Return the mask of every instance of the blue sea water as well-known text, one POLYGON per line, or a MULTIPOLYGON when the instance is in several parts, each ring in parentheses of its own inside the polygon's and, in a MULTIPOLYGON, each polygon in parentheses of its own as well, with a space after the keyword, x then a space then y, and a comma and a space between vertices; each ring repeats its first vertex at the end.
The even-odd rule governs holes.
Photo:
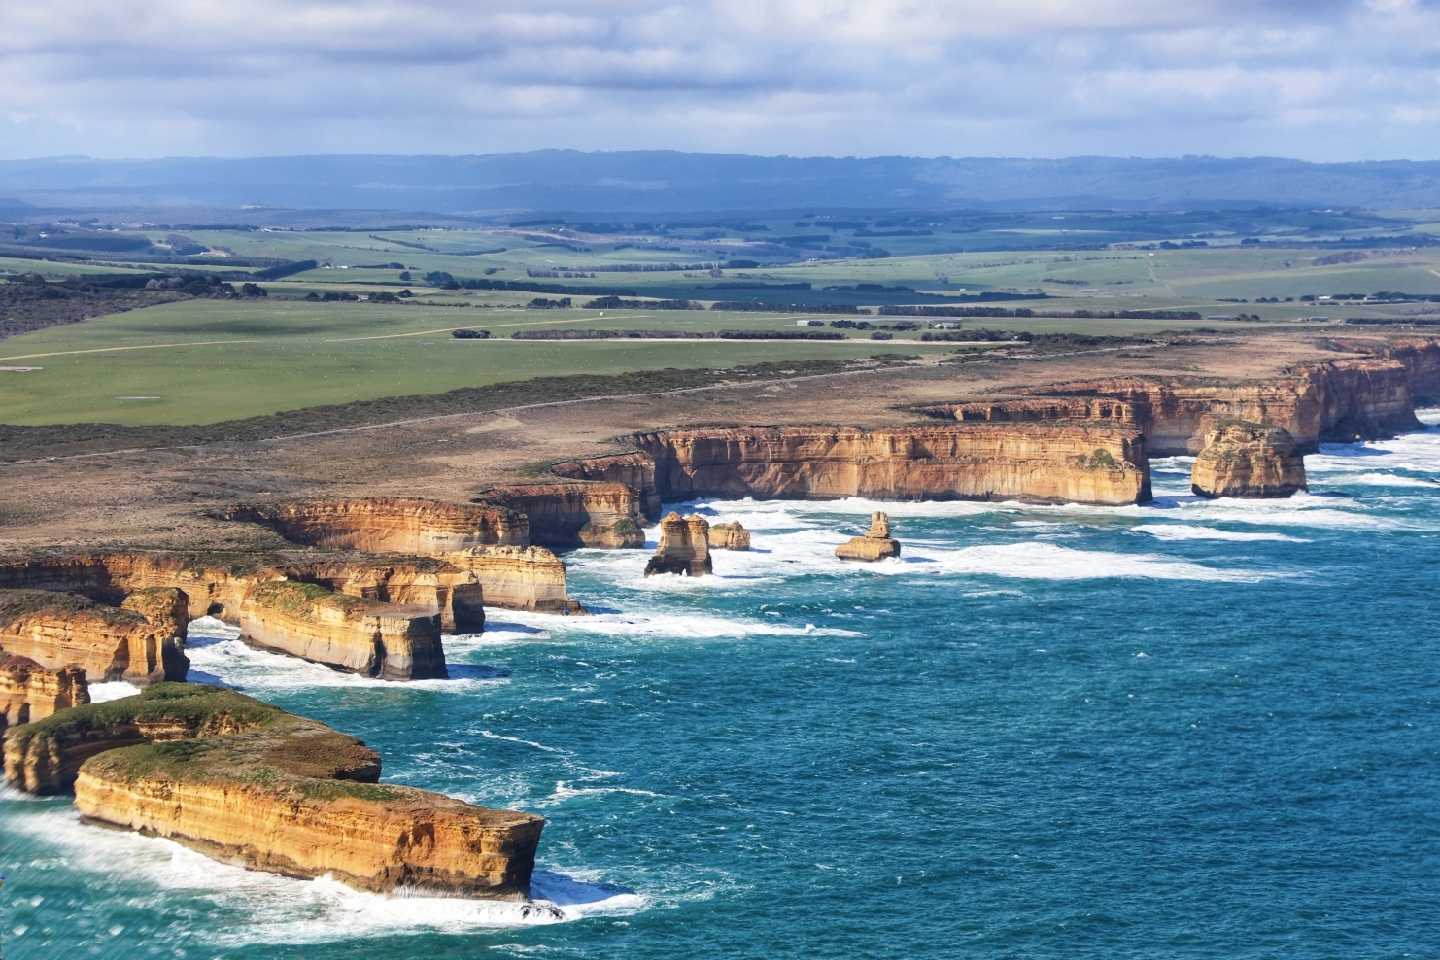
POLYGON ((753 530, 753 552, 716 554, 714 578, 643 578, 644 551, 572 554, 570 591, 599 615, 572 619, 493 611, 487 634, 446 640, 454 678, 403 685, 363 680, 244 647, 214 621, 195 625, 192 679, 222 681, 363 738, 385 755, 385 778, 546 816, 535 889, 564 915, 512 905, 363 895, 328 880, 294 881, 222 866, 168 842, 81 825, 67 801, 0 797, 0 862, 12 872, 0 902, 6 957, 356 958, 518 956, 621 958, 740 957, 1419 957, 1440 954, 1440 646, 1432 598, 1440 577, 1440 431, 1375 444, 1329 447, 1307 459, 1312 494, 1284 501, 1199 501, 1188 495, 1188 459, 1155 461, 1155 504, 1121 508, 963 503, 701 502, 685 507, 753 530), (905 555, 873 566, 839 564, 832 547, 866 528, 871 509, 887 509, 905 555))

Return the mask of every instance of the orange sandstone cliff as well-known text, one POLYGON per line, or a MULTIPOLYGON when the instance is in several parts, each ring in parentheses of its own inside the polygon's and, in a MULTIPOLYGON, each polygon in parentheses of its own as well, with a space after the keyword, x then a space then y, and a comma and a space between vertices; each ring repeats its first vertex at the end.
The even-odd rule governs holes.
POLYGON ((6 777, 13 785, 38 793, 62 792, 73 786, 76 806, 86 819, 168 838, 227 862, 304 879, 329 874, 354 888, 378 892, 412 891, 453 896, 519 900, 526 899, 543 820, 531 814, 487 809, 415 788, 379 782, 381 758, 357 739, 222 687, 159 683, 138 697, 74 708, 13 731, 4 744, 6 777))
POLYGON ((560 477, 576 480, 609 482, 623 484, 636 492, 644 518, 651 523, 658 523, 662 514, 662 496, 657 484, 654 461, 644 454, 630 453, 558 462, 551 467, 551 472, 560 477))
POLYGON ((1205 435, 1218 420, 1237 420, 1281 427, 1291 434, 1301 452, 1315 452, 1322 441, 1344 442, 1379 437, 1417 428, 1411 383, 1425 383, 1428 353, 1417 348, 1410 364, 1414 372, 1398 359, 1337 360, 1295 368, 1282 377, 1253 381, 1231 382, 1118 378, 1017 389, 1020 396, 962 403, 933 405, 919 408, 929 415, 965 421, 1022 422, 1061 419, 1100 419, 1128 424, 1145 433, 1147 453, 1154 456, 1195 454, 1203 447, 1205 435))
POLYGON ((527 518, 503 507, 448 503, 434 500, 376 497, 233 506, 221 512, 220 519, 254 522, 270 528, 292 542, 330 549, 435 556, 487 545, 530 545, 527 518))
POLYGON ((440 615, 423 610, 332 592, 319 585, 286 580, 259 584, 245 597, 240 610, 241 639, 256 646, 285 653, 347 671, 387 680, 444 679, 447 675, 441 636, 440 615))
POLYGON ((592 482, 588 483, 552 483, 496 486, 476 497, 476 502, 508 508, 528 518, 531 543, 553 549, 570 549, 582 547, 613 549, 632 549, 644 546, 645 536, 640 524, 644 520, 640 496, 634 488, 619 482, 592 482))
POLYGON ((76 666, 48 670, 29 658, 0 653, 0 735, 9 727, 44 719, 58 710, 89 703, 88 687, 83 670, 76 666))
POLYGON ((630 440, 655 461, 657 487, 666 498, 685 499, 702 496, 827 499, 858 496, 896 500, 945 499, 1021 499, 1034 501, 1121 504, 1149 500, 1150 490, 1145 438, 1136 428, 1114 423, 1065 421, 1003 424, 986 423, 865 430, 846 427, 758 427, 674 431, 636 435, 630 440))
POLYGON ((89 682, 123 680, 140 686, 166 679, 184 680, 190 666, 184 654, 185 631, 166 613, 185 600, 163 594, 123 609, 94 602, 80 595, 37 590, 4 590, 0 592, 0 650, 31 659, 47 669, 56 670, 73 665, 83 670, 89 682), (158 621, 150 620, 133 606, 157 608, 158 621))

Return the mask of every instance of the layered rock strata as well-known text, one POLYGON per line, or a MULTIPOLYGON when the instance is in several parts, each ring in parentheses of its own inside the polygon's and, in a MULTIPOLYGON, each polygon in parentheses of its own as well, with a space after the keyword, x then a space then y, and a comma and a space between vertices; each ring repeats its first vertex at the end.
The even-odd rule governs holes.
POLYGON ((383 893, 410 891, 453 896, 519 900, 527 897, 543 820, 531 814, 487 809, 411 787, 380 783, 381 757, 359 740, 230 690, 215 686, 160 684, 133 698, 74 708, 14 731, 5 743, 5 774, 11 783, 35 793, 63 792, 73 784, 76 805, 85 819, 172 839, 223 861, 300 878, 329 875, 357 889, 383 893))
POLYGON ((1149 455, 1182 455, 1198 453, 1210 428, 1220 420, 1237 420, 1282 427, 1292 435, 1302 453, 1316 452, 1321 441, 1342 442, 1381 437, 1419 428, 1410 382, 1432 389, 1428 350, 1418 346, 1397 352, 1408 359, 1339 360, 1295 368, 1282 377, 1247 382, 1155 381, 1133 378, 1119 378, 1019 389, 1021 396, 919 408, 929 415, 966 421, 1015 422, 1044 421, 1058 418, 1108 420, 1126 424, 1144 432, 1149 455))
POLYGON ((708 536, 709 524, 704 518, 696 515, 685 518, 672 511, 660 521, 660 535, 656 553, 648 562, 644 571, 645 576, 665 573, 701 576, 712 572, 712 563, 709 555, 708 536))
POLYGON ((836 548, 835 553, 839 559, 849 561, 872 562, 900 556, 901 548, 899 541, 891 538, 887 513, 875 511, 872 515, 871 527, 864 536, 853 538, 836 548))
POLYGON ((533 544, 561 550, 583 547, 610 549, 631 549, 643 547, 646 538, 640 524, 644 520, 639 495, 634 488, 622 483, 603 482, 531 484, 494 487, 477 497, 476 502, 505 507, 528 517, 530 538, 533 544))
POLYGON ((487 605, 513 609, 562 614, 582 614, 586 612, 580 602, 568 599, 565 564, 551 551, 538 547, 497 546, 476 548, 447 556, 447 562, 473 572, 483 586, 487 605))
POLYGON ((47 669, 56 670, 74 665, 83 670, 88 682, 124 681, 141 686, 163 680, 184 680, 190 664, 184 654, 185 632, 169 614, 178 605, 184 605, 183 593, 161 591, 133 605, 157 611, 158 621, 152 621, 132 607, 118 608, 96 603, 81 595, 38 590, 0 590, 0 651, 31 659, 47 669))
POLYGON ((378 500, 309 501, 305 503, 234 507, 221 514, 225 519, 262 523, 295 543, 384 551, 394 549, 427 554, 475 575, 488 606, 561 613, 583 612, 583 606, 567 598, 564 563, 548 549, 529 546, 529 517, 504 506, 451 504, 424 500, 378 500))
POLYGON ((182 638, 187 620, 209 615, 238 625, 243 601, 259 584, 287 579, 316 583, 338 593, 422 608, 441 616, 442 631, 480 633, 484 627, 484 594, 478 575, 434 557, 386 560, 340 557, 294 564, 278 556, 233 554, 226 557, 152 554, 98 554, 40 558, 0 563, 0 588, 29 588, 80 593, 94 601, 130 607, 141 602, 161 604, 146 611, 156 613, 168 602, 143 600, 151 592, 172 590, 170 616, 182 638), (174 604, 177 595, 188 598, 185 610, 174 604))
POLYGON ((738 521, 710 525, 708 532, 708 545, 711 550, 719 549, 737 551, 749 551, 751 544, 750 532, 744 529, 738 521))
POLYGON ((657 485, 654 461, 640 452, 558 462, 551 467, 551 472, 557 476, 574 480, 597 481, 623 484, 636 492, 644 518, 650 523, 657 523, 662 517, 662 497, 657 485))
POLYGON ((236 505, 221 512, 220 519, 256 523, 268 527, 290 541, 329 549, 434 556, 490 545, 526 546, 530 544, 527 517, 502 507, 405 498, 359 498, 268 504, 236 505))
POLYGON ((59 710, 89 703, 88 687, 83 669, 76 666, 48 669, 26 657, 0 653, 0 734, 10 727, 44 719, 59 710))
POLYGON ((246 597, 240 608, 241 639, 255 646, 292 655, 338 669, 387 680, 447 678, 439 613, 333 592, 316 584, 285 580, 258 584, 246 597))
POLYGON ((1294 439, 1283 428, 1236 421, 1220 421, 1206 434, 1206 446, 1197 457, 1192 470, 1192 490, 1196 495, 1212 497, 1282 498, 1307 489, 1303 458, 1297 451, 1294 439))
POLYGON ((655 461, 657 486, 667 498, 682 499, 705 496, 827 499, 857 496, 895 500, 946 499, 1019 499, 1032 501, 1126 504, 1151 498, 1145 437, 1133 427, 1108 422, 983 423, 871 430, 841 427, 754 427, 639 434, 631 440, 655 461))

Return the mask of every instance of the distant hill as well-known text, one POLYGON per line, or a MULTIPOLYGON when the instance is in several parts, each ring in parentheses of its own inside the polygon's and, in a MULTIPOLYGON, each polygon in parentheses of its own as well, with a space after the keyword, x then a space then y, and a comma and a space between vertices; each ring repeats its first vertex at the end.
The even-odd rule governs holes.
POLYGON ((446 214, 519 212, 664 213, 863 208, 959 209, 1136 209, 1283 207, 1440 208, 1440 161, 1388 161, 1324 164, 1285 159, 1191 157, 1168 159, 1077 157, 1053 160, 977 158, 801 158, 644 151, 603 153, 549 150, 525 153, 460 156, 329 155, 235 159, 183 158, 117 160, 65 157, 0 161, 0 192, 43 207, 268 207, 428 211, 446 214))

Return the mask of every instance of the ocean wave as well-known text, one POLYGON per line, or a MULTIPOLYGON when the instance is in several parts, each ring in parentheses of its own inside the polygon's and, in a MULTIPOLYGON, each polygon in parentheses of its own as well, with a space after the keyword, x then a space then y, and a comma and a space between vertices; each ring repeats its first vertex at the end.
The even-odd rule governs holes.
POLYGON ((672 614, 653 612, 642 614, 605 614, 582 617, 550 617, 544 614, 522 614, 517 611, 506 611, 507 617, 523 616, 525 622, 546 617, 552 636, 595 634, 616 637, 645 636, 696 639, 761 636, 859 636, 856 632, 832 628, 817 628, 809 623, 803 627, 781 623, 731 619, 695 613, 672 614))
POLYGON ((142 690, 124 681, 108 681, 89 684, 88 691, 91 703, 102 703, 114 701, 139 694, 142 690))
POLYGON ((1301 543, 1309 543, 1314 541, 1275 532, 1249 531, 1232 531, 1181 524, 1149 524, 1134 528, 1136 532, 1145 533, 1163 541, 1200 540, 1246 541, 1267 541, 1301 543))
POLYGON ((989 575, 1021 579, 1066 580, 1129 578, 1231 582, 1252 582, 1272 578, 1275 574, 1233 569, 1222 569, 1152 554, 1132 554, 1074 549, 1044 542, 969 547, 936 559, 936 565, 946 573, 989 575))

